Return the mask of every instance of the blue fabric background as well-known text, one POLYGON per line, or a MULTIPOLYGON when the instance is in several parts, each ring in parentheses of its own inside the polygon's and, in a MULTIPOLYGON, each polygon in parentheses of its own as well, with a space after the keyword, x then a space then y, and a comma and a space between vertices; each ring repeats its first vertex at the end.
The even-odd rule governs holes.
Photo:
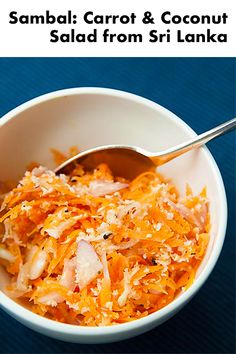
MULTIPOLYGON (((213 58, 172 58, 83 58, 21 59, 5 58, 0 60, 0 117, 16 106, 36 96, 58 89, 81 86, 96 86, 109 87, 129 91, 146 97, 166 107, 178 115, 199 133, 235 116, 235 59, 213 58)), ((62 342, 45 337, 26 328, 0 310, 0 353, 144 353, 235 353, 235 199, 235 132, 212 142, 208 145, 220 168, 225 184, 228 199, 229 215, 227 234, 223 250, 217 265, 207 282, 191 302, 173 318, 151 332, 127 341, 105 345, 81 345, 62 342)))

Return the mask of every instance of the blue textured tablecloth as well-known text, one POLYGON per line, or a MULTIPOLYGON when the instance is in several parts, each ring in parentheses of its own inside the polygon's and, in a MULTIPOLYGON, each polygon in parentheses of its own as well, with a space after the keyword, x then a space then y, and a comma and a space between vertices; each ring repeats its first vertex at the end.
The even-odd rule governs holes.
MULTIPOLYGON (((16 106, 36 96, 58 89, 81 86, 96 86, 109 87, 129 91, 148 98, 164 106, 174 112, 184 120, 198 133, 203 131, 235 116, 235 59, 189 58, 126 58, 122 59, 104 58, 83 58, 21 59, 0 59, 0 117, 16 106)), ((236 233, 235 222, 236 218, 235 211, 235 132, 209 143, 209 147, 219 166, 224 180, 228 199, 229 217, 226 239, 221 256, 212 274, 204 286, 191 302, 172 319, 148 333, 130 340, 106 345, 81 345, 62 342, 45 337, 26 328, 0 310, 0 353, 7 353, 194 353, 235 353, 235 241, 236 233)))

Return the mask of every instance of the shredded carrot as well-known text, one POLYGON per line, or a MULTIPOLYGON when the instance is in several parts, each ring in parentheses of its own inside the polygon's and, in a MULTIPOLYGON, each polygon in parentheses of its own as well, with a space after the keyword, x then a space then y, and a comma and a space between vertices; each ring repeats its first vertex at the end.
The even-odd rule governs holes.
MULTIPOLYGON (((209 239, 210 221, 206 188, 198 195, 194 195, 192 189, 187 184, 185 197, 180 197, 176 188, 171 182, 166 180, 158 173, 149 171, 140 175, 132 181, 114 177, 107 165, 101 164, 93 171, 87 172, 79 165, 68 175, 57 175, 41 166, 27 172, 18 185, 1 198, 2 202, 0 214, 0 262, 12 278, 6 289, 6 293, 28 305, 33 312, 57 321, 84 326, 104 326, 128 322, 148 315, 167 305, 182 291, 188 289, 194 281, 197 269, 205 254, 209 239)), ((58 163, 62 162, 67 156, 53 149, 54 157, 58 163)), ((70 155, 78 153, 77 149, 71 148, 70 155)))
MULTIPOLYGON (((67 154, 60 151, 54 148, 52 148, 50 149, 53 156, 53 158, 56 164, 58 165, 62 163, 67 159, 76 155, 79 153, 77 146, 73 146, 69 149, 69 153, 67 154)), ((28 166, 30 167, 34 166, 35 162, 28 166)), ((29 167, 28 170, 30 170, 29 167)))

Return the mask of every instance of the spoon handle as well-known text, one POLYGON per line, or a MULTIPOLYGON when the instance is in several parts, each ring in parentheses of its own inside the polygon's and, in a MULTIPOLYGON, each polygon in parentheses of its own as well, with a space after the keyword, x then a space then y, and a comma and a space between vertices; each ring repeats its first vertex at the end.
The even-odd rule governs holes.
POLYGON ((233 119, 226 122, 208 131, 203 133, 192 139, 186 142, 180 144, 172 148, 166 150, 162 152, 158 155, 153 154, 150 157, 153 162, 158 165, 161 165, 193 149, 193 148, 197 148, 205 144, 209 141, 219 136, 229 132, 232 130, 236 129, 236 118, 233 118, 233 119))

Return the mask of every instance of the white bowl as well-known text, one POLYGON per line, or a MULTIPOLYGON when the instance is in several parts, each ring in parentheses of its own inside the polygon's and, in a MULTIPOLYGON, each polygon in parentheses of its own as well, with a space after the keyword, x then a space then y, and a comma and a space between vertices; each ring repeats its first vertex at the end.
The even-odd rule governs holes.
MULTIPOLYGON (((194 136, 194 131, 185 124, 182 120, 166 109, 155 103, 141 97, 129 93, 103 88, 76 88, 49 93, 32 100, 18 107, 7 114, 0 120, 0 180, 19 179, 25 170, 28 163, 32 161, 36 161, 49 167, 54 167, 49 151, 52 146, 64 151, 73 145, 78 145, 82 150, 96 146, 108 144, 124 144, 140 146, 152 151, 158 151, 174 145, 194 136)), ((164 175, 173 179, 181 192, 188 182, 196 193, 204 186, 207 185, 207 193, 210 200, 210 210, 212 227, 210 233, 211 239, 205 256, 198 271, 194 284, 185 292, 164 308, 144 318, 128 323, 105 327, 83 327, 60 323, 38 316, 15 302, 0 291, 0 304, 4 310, 16 319, 30 328, 46 335, 66 341, 82 343, 102 343, 122 340, 145 332, 159 325, 171 317, 185 305, 200 288, 209 276, 217 260, 223 245, 227 220, 227 208, 225 192, 220 172, 210 152, 205 147, 188 153, 165 165, 159 169, 164 175)))

